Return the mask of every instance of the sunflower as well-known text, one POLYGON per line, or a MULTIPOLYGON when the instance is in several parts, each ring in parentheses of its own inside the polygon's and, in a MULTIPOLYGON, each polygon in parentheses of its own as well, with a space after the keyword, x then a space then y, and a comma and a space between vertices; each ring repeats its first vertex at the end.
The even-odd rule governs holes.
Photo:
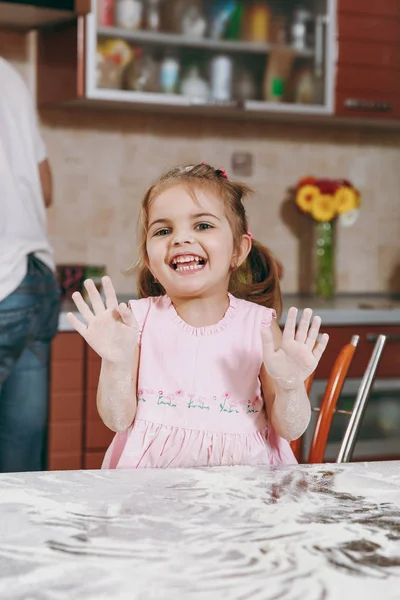
POLYGON ((354 188, 343 186, 336 191, 335 196, 335 200, 338 213, 342 214, 355 209, 359 207, 360 201, 358 192, 354 188))
POLYGON ((326 222, 330 221, 336 217, 337 213, 336 207, 336 203, 334 199, 331 195, 325 194, 320 194, 314 198, 311 207, 311 213, 314 219, 320 222, 326 222))
POLYGON ((315 198, 317 198, 320 194, 319 190, 315 185, 306 184, 298 189, 296 196, 296 204, 303 212, 307 213, 311 212, 311 207, 315 198))

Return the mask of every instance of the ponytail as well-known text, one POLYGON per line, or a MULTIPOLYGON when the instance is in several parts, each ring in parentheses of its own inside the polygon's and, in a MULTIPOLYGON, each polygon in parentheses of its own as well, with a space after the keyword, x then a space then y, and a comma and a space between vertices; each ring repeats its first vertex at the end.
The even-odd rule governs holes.
POLYGON ((253 238, 251 251, 243 265, 232 274, 230 282, 230 292, 237 297, 274 309, 277 313, 278 319, 281 315, 282 309, 282 299, 279 280, 282 273, 282 267, 269 249, 253 238))

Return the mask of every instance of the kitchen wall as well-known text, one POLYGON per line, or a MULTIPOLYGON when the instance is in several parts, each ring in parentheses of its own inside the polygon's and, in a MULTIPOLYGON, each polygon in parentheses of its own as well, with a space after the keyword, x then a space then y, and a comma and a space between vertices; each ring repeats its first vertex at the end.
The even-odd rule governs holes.
MULTIPOLYGON (((339 230, 337 247, 338 292, 369 292, 400 291, 400 131, 352 128, 348 130, 336 127, 185 118, 139 113, 98 112, 73 109, 54 109, 41 112, 40 119, 53 169, 55 190, 54 205, 49 211, 49 230, 58 263, 80 263, 105 264, 119 292, 128 293, 134 290, 134 280, 121 272, 135 259, 136 221, 143 191, 163 170, 176 163, 205 161, 230 170, 232 151, 250 151, 254 157, 253 174, 244 180, 257 192, 246 204, 254 236, 272 248, 284 264, 283 291, 294 292, 305 288, 306 274, 300 271, 301 255, 307 224, 283 210, 289 189, 300 177, 310 174, 326 177, 347 177, 361 190, 363 201, 360 218, 354 227, 339 230)), ((11 61, 21 73, 33 91, 34 85, 34 37, 0 32, 0 54, 11 61)))

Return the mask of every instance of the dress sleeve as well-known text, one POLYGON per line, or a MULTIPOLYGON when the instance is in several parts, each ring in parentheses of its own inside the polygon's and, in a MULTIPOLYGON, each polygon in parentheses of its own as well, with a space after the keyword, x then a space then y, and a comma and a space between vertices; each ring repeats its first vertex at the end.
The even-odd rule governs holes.
POLYGON ((270 326, 273 319, 275 319, 276 321, 277 316, 276 311, 273 309, 265 307, 261 307, 262 311, 262 317, 261 321, 262 325, 266 326, 270 326))
POLYGON ((128 305, 132 311, 138 323, 139 327, 139 339, 138 344, 141 345, 141 341, 143 330, 145 326, 146 320, 151 306, 152 298, 142 298, 128 301, 128 305))

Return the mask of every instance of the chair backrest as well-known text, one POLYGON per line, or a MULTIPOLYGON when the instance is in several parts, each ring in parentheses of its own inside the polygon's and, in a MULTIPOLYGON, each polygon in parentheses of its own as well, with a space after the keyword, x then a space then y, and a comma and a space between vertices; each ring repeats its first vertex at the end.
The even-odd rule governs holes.
POLYGON ((319 409, 319 413, 315 427, 308 458, 308 463, 322 463, 324 456, 333 417, 336 410, 337 403, 345 381, 360 337, 356 335, 352 337, 351 341, 342 348, 337 357, 332 368, 322 400, 319 409))
POLYGON ((343 438, 336 462, 339 463, 346 462, 350 462, 352 458, 358 434, 367 405, 372 388, 387 339, 385 335, 379 335, 375 343, 373 351, 359 387, 349 422, 343 438))

